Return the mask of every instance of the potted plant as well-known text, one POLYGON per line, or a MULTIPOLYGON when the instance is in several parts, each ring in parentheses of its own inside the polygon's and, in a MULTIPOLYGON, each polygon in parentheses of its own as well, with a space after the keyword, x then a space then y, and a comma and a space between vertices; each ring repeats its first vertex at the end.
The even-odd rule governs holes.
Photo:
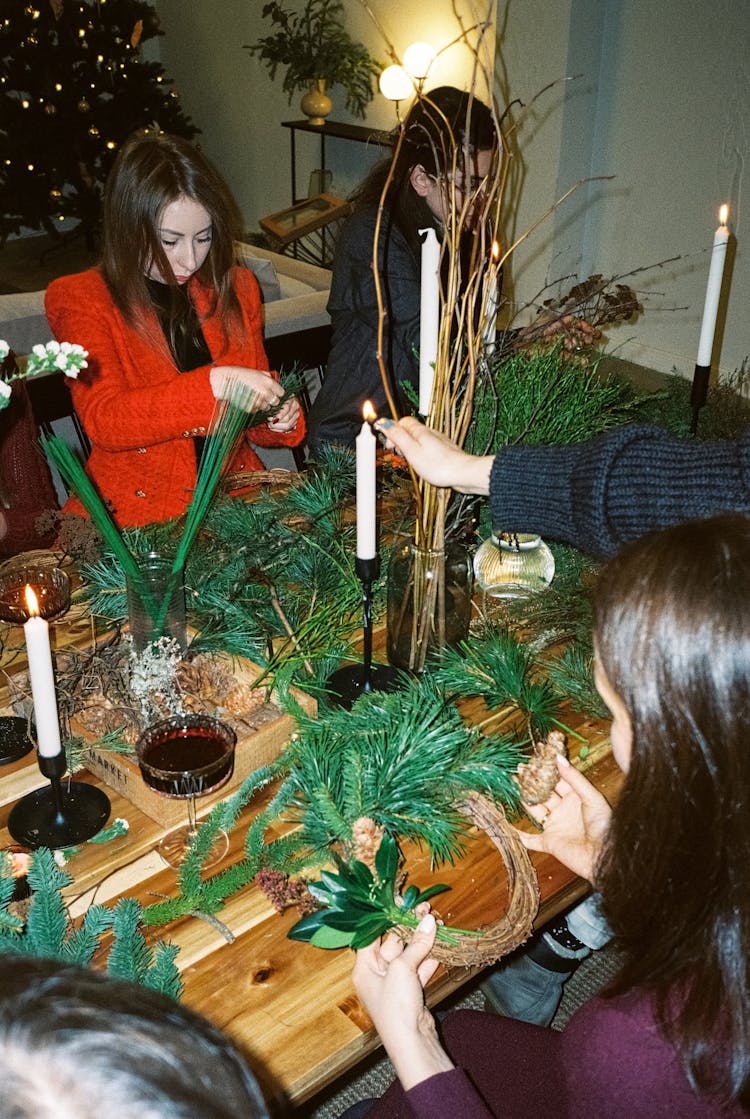
POLYGON ((339 85, 345 90, 347 110, 363 118, 366 107, 374 96, 373 79, 381 68, 364 45, 352 39, 343 25, 344 0, 307 0, 300 12, 285 9, 277 0, 271 0, 263 6, 262 16, 270 20, 274 30, 246 48, 264 63, 273 79, 279 66, 284 67, 283 89, 288 95, 290 103, 295 92, 308 90, 301 109, 311 118, 311 123, 322 124, 332 106, 324 88, 339 85))

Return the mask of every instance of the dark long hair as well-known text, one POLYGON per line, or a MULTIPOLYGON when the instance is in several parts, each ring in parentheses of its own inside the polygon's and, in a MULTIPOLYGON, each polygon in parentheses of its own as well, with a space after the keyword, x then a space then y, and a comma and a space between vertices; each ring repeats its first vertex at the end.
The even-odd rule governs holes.
POLYGON ((19 1119, 52 1119, 63 1114, 81 1119, 187 1119, 200 1115, 201 1119, 268 1119, 268 1112, 254 1075, 231 1041, 199 1015, 157 992, 83 968, 47 959, 0 954, 0 1082, 3 1086, 1 1113, 19 1119))
MULTIPOLYGON (((420 243, 418 230, 436 225, 436 220, 425 199, 415 192, 410 182, 410 175, 414 166, 421 165, 428 174, 437 176, 446 174, 455 168, 469 180, 471 176, 469 156, 479 151, 498 149, 499 140, 492 114, 485 104, 467 93, 450 86, 441 86, 416 99, 406 116, 403 125, 393 133, 394 145, 403 127, 403 139, 393 167, 393 174, 385 199, 390 218, 406 239, 413 253, 418 256, 420 243)), ((389 158, 375 165, 367 177, 350 197, 355 210, 379 203, 393 162, 389 158)))
POLYGON ((115 303, 128 322, 138 328, 143 328, 145 313, 152 306, 145 278, 153 263, 173 290, 171 316, 174 321, 184 312, 184 303, 157 234, 160 215, 166 206, 184 196, 202 205, 211 217, 212 237, 210 250, 197 276, 212 292, 212 311, 217 308, 226 334, 231 326, 241 322, 238 304, 231 280, 231 270, 234 260, 234 241, 240 236, 241 220, 237 206, 223 179, 204 154, 184 138, 164 134, 138 133, 126 141, 118 155, 105 187, 103 218, 104 230, 102 272, 115 303))
POLYGON ((750 751, 747 722, 750 711, 750 518, 729 514, 651 534, 627 549, 603 568, 595 596, 595 641, 602 668, 630 716, 633 733, 632 759, 597 871, 606 916, 626 959, 614 992, 636 986, 652 992, 661 1029, 674 1044, 693 1086, 750 1103, 750 751))

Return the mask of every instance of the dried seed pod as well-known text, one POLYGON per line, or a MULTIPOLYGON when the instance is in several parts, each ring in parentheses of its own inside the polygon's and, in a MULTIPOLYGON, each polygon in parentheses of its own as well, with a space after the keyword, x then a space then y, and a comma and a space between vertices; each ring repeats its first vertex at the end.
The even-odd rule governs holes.
POLYGON ((566 737, 559 731, 551 731, 545 739, 536 743, 529 761, 518 765, 516 779, 525 803, 532 805, 543 803, 550 797, 559 779, 559 772, 556 759, 559 754, 567 755, 566 737))

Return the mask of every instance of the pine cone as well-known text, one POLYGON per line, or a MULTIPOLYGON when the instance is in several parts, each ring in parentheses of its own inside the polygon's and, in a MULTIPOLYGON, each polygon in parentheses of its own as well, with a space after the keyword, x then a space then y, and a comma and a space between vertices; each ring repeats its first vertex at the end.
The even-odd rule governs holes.
POLYGON ((264 692, 262 688, 256 688, 246 684, 238 684, 223 698, 223 708, 237 718, 246 719, 264 703, 264 692))
POLYGON ((525 803, 532 805, 543 803, 550 797, 559 779, 559 772, 556 759, 559 753, 567 757, 567 749, 565 737, 560 731, 551 731, 545 740, 535 743, 529 762, 518 764, 516 780, 525 803))
POLYGON ((360 817, 352 824, 352 843, 351 858, 365 863, 374 872, 375 862, 375 857, 379 848, 384 832, 384 828, 375 824, 370 817, 360 817))

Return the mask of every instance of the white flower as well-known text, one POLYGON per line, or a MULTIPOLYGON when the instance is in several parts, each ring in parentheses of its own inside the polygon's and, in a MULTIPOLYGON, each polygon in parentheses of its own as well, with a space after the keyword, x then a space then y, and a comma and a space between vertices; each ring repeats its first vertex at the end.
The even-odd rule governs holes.
POLYGON ((64 342, 51 341, 45 345, 39 344, 34 346, 27 362, 27 376, 34 376, 58 370, 75 379, 78 375, 81 369, 87 367, 86 359, 88 354, 80 345, 64 342))
POLYGON ((0 340, 0 361, 4 361, 10 351, 10 348, 7 342, 1 339, 0 340))

